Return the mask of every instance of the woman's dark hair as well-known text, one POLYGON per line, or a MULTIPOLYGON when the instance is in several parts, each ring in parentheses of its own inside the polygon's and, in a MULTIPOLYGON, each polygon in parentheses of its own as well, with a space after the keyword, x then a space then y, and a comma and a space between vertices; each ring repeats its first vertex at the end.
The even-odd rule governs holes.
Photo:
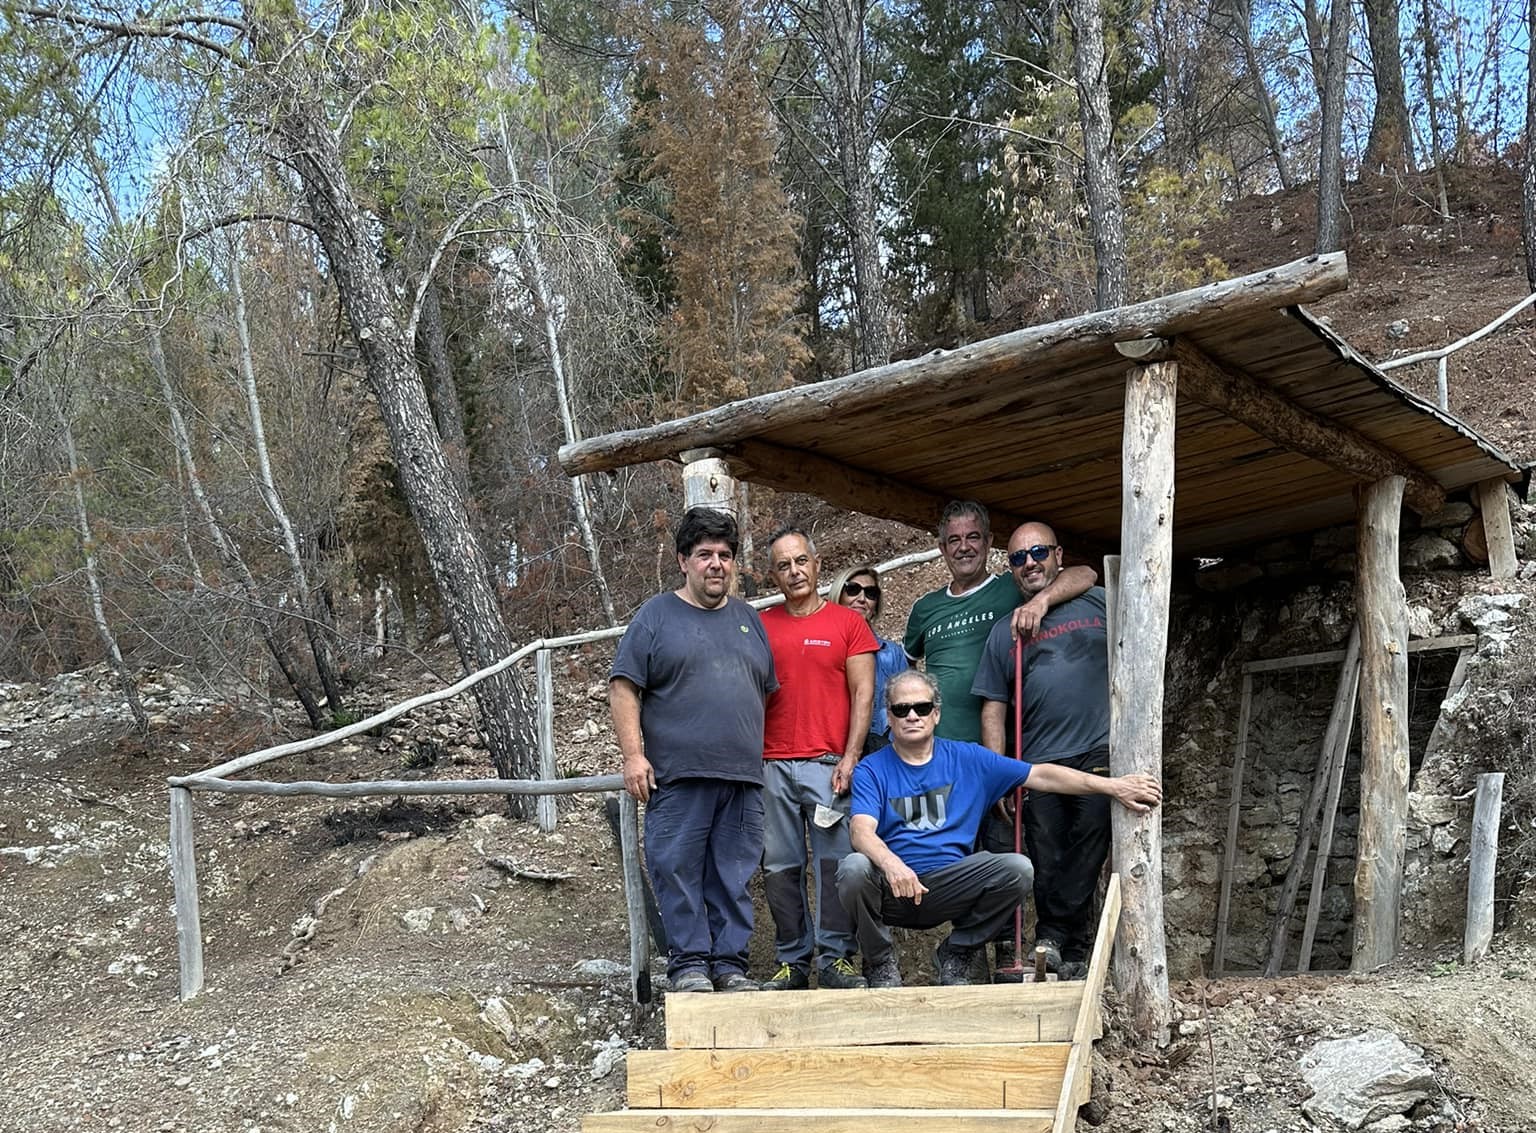
POLYGON ((734 557, 738 550, 738 528, 735 518, 728 512, 708 506, 698 506, 687 510, 677 528, 674 541, 677 553, 686 557, 702 542, 708 540, 725 542, 734 557))

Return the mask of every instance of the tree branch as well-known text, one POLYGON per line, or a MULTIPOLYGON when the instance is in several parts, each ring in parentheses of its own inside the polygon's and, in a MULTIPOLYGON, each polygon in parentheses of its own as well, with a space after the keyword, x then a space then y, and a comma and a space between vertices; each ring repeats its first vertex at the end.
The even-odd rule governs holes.
POLYGON ((31 6, 19 6, 14 11, 43 20, 105 32, 120 38, 160 38, 194 45, 233 62, 234 54, 228 47, 204 36, 185 30, 185 25, 208 25, 226 28, 243 35, 248 29, 243 22, 219 15, 198 13, 143 22, 125 22, 100 19, 54 9, 31 6))

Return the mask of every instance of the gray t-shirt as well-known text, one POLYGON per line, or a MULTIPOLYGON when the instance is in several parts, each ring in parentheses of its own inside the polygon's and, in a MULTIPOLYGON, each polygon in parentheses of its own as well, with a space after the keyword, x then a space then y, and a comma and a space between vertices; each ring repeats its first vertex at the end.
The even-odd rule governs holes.
POLYGON ((692 605, 670 591, 646 601, 619 642, 610 677, 625 677, 641 689, 641 727, 647 755, 659 785, 687 777, 762 783, 764 699, 778 688, 771 651, 757 612, 740 599, 728 598, 724 605, 709 611, 692 605))
MULTIPOLYGON (((1105 591, 1095 586, 1082 595, 1050 609, 1033 637, 1024 643, 1023 676, 1023 757, 1034 763, 1049 762, 1084 754, 1108 743, 1109 711, 1105 591)), ((1013 698, 1013 638, 1010 619, 1000 619, 989 634, 971 691, 983 700, 1010 703, 1013 698)), ((1011 752, 1014 730, 1011 707, 1005 727, 1006 743, 1011 752)))

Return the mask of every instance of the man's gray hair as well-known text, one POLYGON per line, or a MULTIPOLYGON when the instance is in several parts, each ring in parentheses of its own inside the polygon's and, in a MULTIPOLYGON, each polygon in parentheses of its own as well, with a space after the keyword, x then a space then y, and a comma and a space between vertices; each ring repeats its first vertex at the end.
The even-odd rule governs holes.
POLYGON ((770 549, 781 539, 792 535, 801 537, 805 542, 808 552, 813 555, 817 554, 814 542, 811 536, 804 528, 797 524, 786 524, 777 529, 770 537, 768 544, 770 549))
POLYGON ((952 519, 971 518, 976 520, 984 536, 990 539, 990 517, 987 507, 976 500, 952 500, 945 507, 941 515, 937 531, 938 538, 942 542, 946 535, 948 526, 952 519))
POLYGON ((898 682, 920 681, 926 686, 930 698, 936 707, 942 707, 942 697, 940 687, 936 679, 924 670, 909 668, 890 677, 886 687, 886 707, 889 708, 894 702, 893 691, 898 682))

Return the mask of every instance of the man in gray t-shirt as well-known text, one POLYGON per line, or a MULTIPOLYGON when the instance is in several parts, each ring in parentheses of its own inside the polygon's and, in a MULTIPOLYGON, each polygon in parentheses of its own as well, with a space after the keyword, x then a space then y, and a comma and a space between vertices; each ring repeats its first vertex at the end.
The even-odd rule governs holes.
POLYGON ((610 710, 623 759, 625 789, 645 805, 645 853, 669 947, 668 976, 672 991, 756 990, 745 973, 754 912, 747 885, 761 858, 763 842, 762 764, 764 701, 778 687, 769 643, 756 611, 731 595, 738 532, 733 516, 709 507, 688 510, 674 539, 684 585, 647 601, 629 626, 616 652, 609 683, 610 710))
MULTIPOLYGON (((1095 588, 1050 610, 1029 638, 1016 639, 1008 622, 997 623, 988 638, 971 692, 982 699, 982 743, 992 750, 1021 757, 1034 764, 1055 763, 1093 774, 1107 775, 1109 712, 1105 592, 1095 588), (1015 650, 1022 650, 1022 743, 1020 752, 1013 752, 1015 650)), ((1031 793, 1027 795, 1022 819, 1028 854, 1035 868, 1036 944, 1046 947, 1049 966, 1083 964, 1092 945, 1094 900, 1098 879, 1110 842, 1110 811, 1102 796, 1065 796, 1031 793)), ((1050 584, 1061 570, 1061 549, 1050 526, 1032 522, 1019 526, 1009 540, 1009 566, 1019 590, 1028 598, 1050 584)), ((1011 824, 999 823, 988 829, 988 844, 1012 839, 1011 824)))

